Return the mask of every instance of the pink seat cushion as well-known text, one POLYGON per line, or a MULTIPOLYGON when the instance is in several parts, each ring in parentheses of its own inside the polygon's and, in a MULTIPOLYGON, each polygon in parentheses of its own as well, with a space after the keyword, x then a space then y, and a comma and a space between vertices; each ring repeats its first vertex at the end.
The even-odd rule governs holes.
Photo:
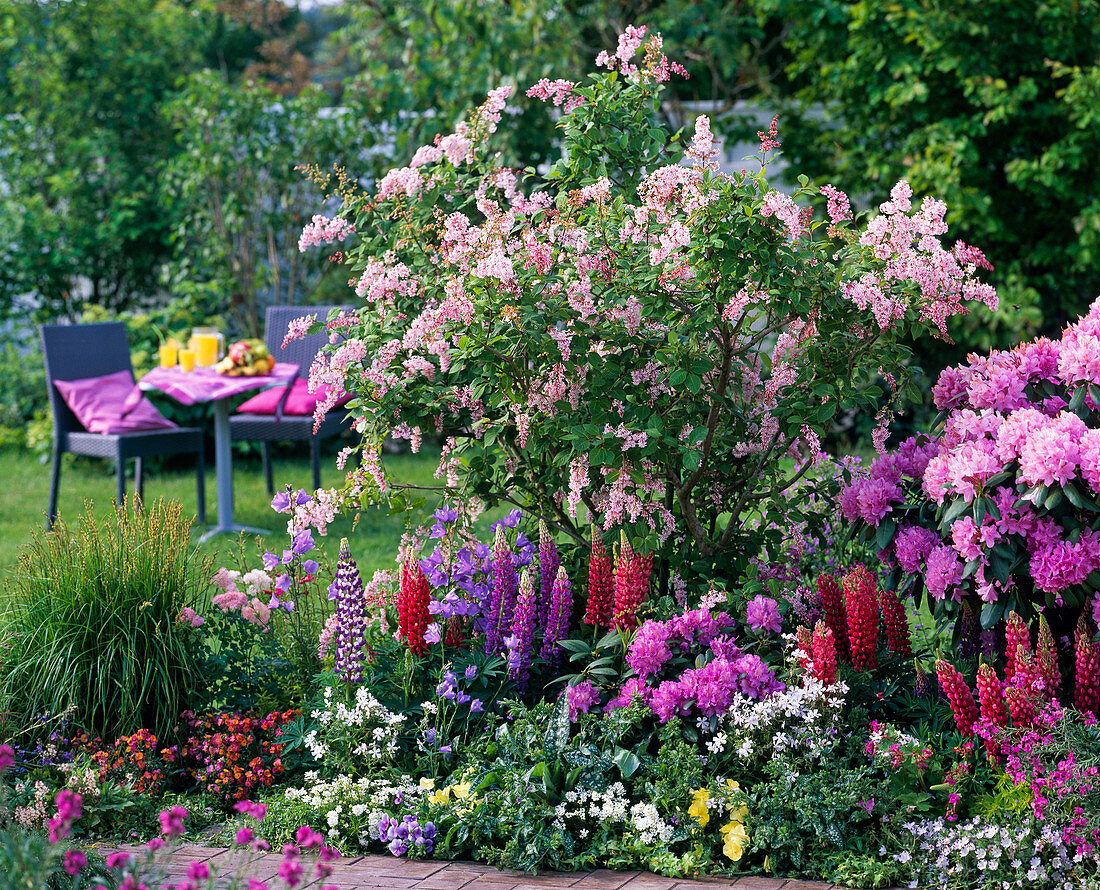
POLYGON ((53 383, 70 409, 88 432, 109 434, 179 428, 176 424, 167 419, 143 396, 139 398, 134 393, 139 393, 130 371, 121 371, 105 376, 72 380, 55 380, 53 383))
MULTIPOLYGON (((312 416, 317 404, 325 399, 327 391, 322 383, 315 394, 308 391, 308 381, 301 379, 296 379, 291 386, 283 412, 285 415, 304 416, 312 416)), ((286 390, 282 387, 276 387, 262 392, 244 402, 237 410, 241 413, 273 415, 280 399, 286 390)), ((338 399, 333 408, 338 408, 350 401, 351 396, 345 393, 338 399)))

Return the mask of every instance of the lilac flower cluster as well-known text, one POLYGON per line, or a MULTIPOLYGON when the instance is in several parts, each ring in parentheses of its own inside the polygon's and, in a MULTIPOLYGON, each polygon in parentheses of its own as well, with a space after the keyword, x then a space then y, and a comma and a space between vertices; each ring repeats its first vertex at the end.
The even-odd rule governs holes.
POLYGON ((413 845, 426 853, 433 851, 436 834, 436 826, 430 821, 421 825, 415 815, 406 814, 399 820, 383 815, 378 825, 379 839, 386 844, 391 853, 397 857, 404 856, 413 845))

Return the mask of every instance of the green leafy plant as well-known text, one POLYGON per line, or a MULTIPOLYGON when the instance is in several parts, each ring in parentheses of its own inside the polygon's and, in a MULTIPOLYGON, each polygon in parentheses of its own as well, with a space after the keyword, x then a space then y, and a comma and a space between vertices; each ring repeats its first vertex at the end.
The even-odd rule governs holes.
POLYGON ((150 727, 159 738, 170 737, 176 718, 187 702, 188 687, 195 682, 192 629, 179 621, 182 613, 210 574, 204 559, 191 552, 188 537, 191 524, 179 504, 157 501, 143 509, 136 502, 120 505, 107 521, 96 520, 90 507, 74 528, 60 521, 53 532, 37 531, 21 555, 6 619, 11 633, 11 655, 3 686, 7 707, 17 715, 16 725, 27 726, 38 715, 68 713, 72 722, 108 737, 150 727))

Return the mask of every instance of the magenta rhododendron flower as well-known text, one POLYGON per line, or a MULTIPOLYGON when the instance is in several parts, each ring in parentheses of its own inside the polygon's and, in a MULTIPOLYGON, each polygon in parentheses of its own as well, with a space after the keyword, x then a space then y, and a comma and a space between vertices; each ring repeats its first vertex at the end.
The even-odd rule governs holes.
POLYGON ((766 630, 771 633, 778 633, 781 628, 781 619, 776 600, 762 595, 757 595, 746 606, 746 623, 755 630, 766 630))

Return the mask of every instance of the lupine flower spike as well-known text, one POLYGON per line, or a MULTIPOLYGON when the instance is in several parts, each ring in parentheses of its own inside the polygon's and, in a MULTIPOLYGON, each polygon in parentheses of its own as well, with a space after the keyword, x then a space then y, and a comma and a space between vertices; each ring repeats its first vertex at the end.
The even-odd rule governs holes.
POLYGON ((506 539, 503 525, 498 525, 493 551, 492 566, 493 587, 491 596, 486 637, 486 654, 500 654, 503 650, 504 635, 510 631, 515 606, 517 579, 514 558, 506 539))
POLYGON ((537 626, 542 630, 546 629, 550 616, 552 590, 560 564, 560 557, 556 543, 545 521, 540 520, 539 533, 539 562, 540 586, 538 604, 537 626))
POLYGON ((351 557, 347 538, 343 538, 340 543, 338 560, 331 592, 336 602, 335 647, 335 672, 348 683, 354 684, 362 681, 366 624, 366 607, 363 582, 355 562, 351 557))
POLYGON ((981 719, 988 725, 1002 727, 1007 725, 1008 715, 1005 702, 1004 685, 990 665, 983 663, 979 668, 977 675, 977 685, 981 719))
POLYGON ((813 640, 814 632, 808 627, 800 625, 796 630, 796 637, 797 649, 801 654, 799 657, 799 666, 804 670, 809 670, 812 666, 812 660, 813 640))
POLYGON ((891 652, 910 658, 912 654, 908 617, 904 606, 899 599, 896 591, 887 589, 882 591, 881 595, 882 617, 885 628, 887 646, 891 652))
POLYGON ((547 661, 555 670, 560 663, 563 652, 557 644, 560 640, 567 638, 572 614, 572 593, 570 583, 564 567, 559 567, 556 577, 552 586, 549 613, 539 657, 547 661))
POLYGON ((1030 654, 1031 648, 1030 633, 1023 619, 1016 612, 1011 612, 1006 622, 1005 637, 1005 656, 1006 660, 1005 673, 1005 680, 1009 685, 1014 681, 1017 671, 1017 656, 1021 646, 1025 652, 1030 654))
POLYGON ((404 639, 410 651, 414 654, 420 654, 426 651, 428 647, 424 637, 429 621, 430 585, 415 557, 410 556, 403 565, 397 603, 398 615, 398 638, 404 639))
POLYGON ((979 717, 979 710, 972 693, 964 678, 952 665, 942 659, 936 662, 935 669, 941 688, 951 707, 958 731, 965 736, 973 735, 974 726, 979 717))
POLYGON ((853 667, 861 673, 877 666, 877 652, 879 616, 877 586, 865 566, 857 565, 844 579, 845 602, 848 619, 848 634, 853 667))
POLYGON ((1055 642, 1048 622, 1045 617, 1041 615, 1039 621, 1039 631, 1036 649, 1039 676, 1043 683, 1046 696, 1051 702, 1057 700, 1061 690, 1062 682, 1055 642))
POLYGON ((633 631, 638 625, 638 614, 648 595, 652 566, 652 557, 634 553, 624 533, 622 533, 619 559, 616 567, 615 584, 615 602, 612 625, 617 631, 633 631))
POLYGON ((831 686, 836 681, 836 652, 835 639, 832 629, 827 626, 825 622, 819 620, 816 624, 812 640, 812 663, 814 676, 824 686, 831 686))
POLYGON ((583 622, 587 624, 606 627, 610 625, 612 615, 614 590, 610 560, 602 539, 597 528, 593 526, 588 578, 588 598, 583 622))
POLYGON ((1080 713, 1097 715, 1100 710, 1100 655, 1094 642, 1092 629, 1086 616, 1082 615, 1078 624, 1075 635, 1076 651, 1075 655, 1076 671, 1074 694, 1074 706, 1080 713))
POLYGON ((511 638, 511 649, 508 660, 509 666, 509 675, 515 682, 520 691, 526 690, 529 681, 534 632, 537 615, 537 594, 529 571, 524 570, 520 578, 518 594, 514 611, 511 638))
POLYGON ((850 646, 847 630, 847 621, 841 589, 837 581, 830 575, 824 574, 819 577, 817 582, 820 601, 824 610, 826 623, 833 631, 836 643, 838 656, 844 663, 850 663, 851 659, 850 646))

